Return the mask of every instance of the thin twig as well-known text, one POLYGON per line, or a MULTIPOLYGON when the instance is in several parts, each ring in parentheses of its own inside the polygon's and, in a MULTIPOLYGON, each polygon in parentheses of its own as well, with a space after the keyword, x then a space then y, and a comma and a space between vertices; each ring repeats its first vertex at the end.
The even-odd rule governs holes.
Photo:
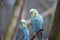
POLYGON ((36 32, 35 35, 34 34, 30 40, 34 40, 34 39, 36 36, 37 35, 43 31, 45 30, 43 29, 38 29, 40 30, 36 32))

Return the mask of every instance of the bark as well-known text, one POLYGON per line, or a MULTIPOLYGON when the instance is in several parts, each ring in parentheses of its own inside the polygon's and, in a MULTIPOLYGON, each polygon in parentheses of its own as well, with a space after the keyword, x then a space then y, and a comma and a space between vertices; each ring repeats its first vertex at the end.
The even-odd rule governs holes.
POLYGON ((50 33, 49 40, 60 40, 60 0, 58 0, 58 2, 55 14, 53 23, 52 28, 51 35, 50 33))

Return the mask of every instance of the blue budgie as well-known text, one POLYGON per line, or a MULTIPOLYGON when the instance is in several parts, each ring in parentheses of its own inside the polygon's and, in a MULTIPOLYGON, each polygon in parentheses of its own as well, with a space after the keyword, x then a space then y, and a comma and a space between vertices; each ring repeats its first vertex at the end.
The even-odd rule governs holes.
MULTIPOLYGON (((43 18, 38 12, 36 9, 30 9, 31 19, 30 17, 30 22, 34 31, 35 32, 36 32, 40 29, 42 29, 43 22, 43 18)), ((41 40, 41 36, 40 35, 42 35, 41 33, 39 36, 37 36, 39 40, 41 40)))
POLYGON ((25 20, 21 20, 18 24, 18 31, 16 35, 16 40, 29 40, 29 31, 27 27, 26 22, 25 20))

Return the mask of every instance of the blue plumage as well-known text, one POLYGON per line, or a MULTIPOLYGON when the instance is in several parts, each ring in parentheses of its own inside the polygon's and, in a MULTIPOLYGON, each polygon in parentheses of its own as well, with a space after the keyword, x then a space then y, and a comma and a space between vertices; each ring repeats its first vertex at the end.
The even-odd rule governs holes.
MULTIPOLYGON (((34 31, 35 32, 36 32, 40 29, 42 29, 43 22, 43 18, 38 12, 36 9, 31 9, 30 11, 31 15, 30 22, 34 31)), ((38 39, 41 40, 41 39, 42 38, 38 39)), ((42 35, 41 33, 40 35, 42 35)), ((39 37, 38 36, 38 38, 39 38, 39 37)))
POLYGON ((16 38, 16 40, 29 40, 29 31, 24 21, 18 24, 18 30, 16 38), (23 26, 23 24, 24 24, 24 25, 23 26), (23 27, 24 26, 26 27, 23 27))
POLYGON ((33 18, 31 18, 31 23, 32 27, 36 33, 39 29, 42 29, 43 20, 42 17, 37 16, 33 18))

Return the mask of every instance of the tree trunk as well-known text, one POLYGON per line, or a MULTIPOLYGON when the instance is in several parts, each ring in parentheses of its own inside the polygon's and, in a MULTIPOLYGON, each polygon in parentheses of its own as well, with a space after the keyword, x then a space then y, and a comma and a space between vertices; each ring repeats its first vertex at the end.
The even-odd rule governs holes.
POLYGON ((50 33, 49 40, 60 40, 60 0, 58 0, 58 2, 55 14, 53 23, 52 28, 51 35, 50 33))

